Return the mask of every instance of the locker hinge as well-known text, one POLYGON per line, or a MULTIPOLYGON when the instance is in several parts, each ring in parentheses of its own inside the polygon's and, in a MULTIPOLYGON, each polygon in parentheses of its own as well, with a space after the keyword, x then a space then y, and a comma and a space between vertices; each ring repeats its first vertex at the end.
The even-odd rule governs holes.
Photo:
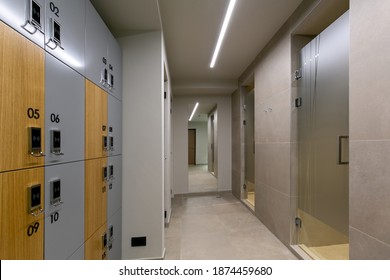
POLYGON ((298 98, 296 98, 295 101, 295 107, 298 108, 302 106, 302 98, 300 97, 298 98))
POLYGON ((297 69, 296 71, 295 69, 294 75, 294 79, 296 80, 300 80, 302 77, 302 69, 297 69))
POLYGON ((301 218, 297 217, 295 219, 295 225, 300 228, 302 227, 302 222, 301 218))
POLYGON ((167 216, 167 211, 164 211, 164 217, 166 220, 167 216))
POLYGON ((245 127, 246 123, 246 120, 243 120, 243 124, 245 127))
POLYGON ((164 93, 164 99, 168 98, 167 97, 167 95, 165 91, 164 93))
POLYGON ((243 184, 243 189, 246 190, 247 188, 246 184, 243 184))

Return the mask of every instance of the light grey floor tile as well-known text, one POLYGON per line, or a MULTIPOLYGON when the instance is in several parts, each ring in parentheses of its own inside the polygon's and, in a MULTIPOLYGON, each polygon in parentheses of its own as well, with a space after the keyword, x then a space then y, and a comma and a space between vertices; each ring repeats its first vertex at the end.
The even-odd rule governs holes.
POLYGON ((172 202, 172 217, 170 225, 165 230, 166 259, 209 260, 249 259, 254 260, 258 259, 283 260, 296 259, 294 255, 239 201, 231 193, 223 193, 217 194, 205 194, 182 196, 175 197, 172 202))

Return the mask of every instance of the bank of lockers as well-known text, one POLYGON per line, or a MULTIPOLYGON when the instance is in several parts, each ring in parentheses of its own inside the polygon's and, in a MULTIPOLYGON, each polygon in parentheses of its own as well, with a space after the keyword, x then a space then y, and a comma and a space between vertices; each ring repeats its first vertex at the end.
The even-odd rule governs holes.
POLYGON ((0 137, 2 144, 0 151, 1 225, 0 238, 1 242, 0 259, 119 259, 121 254, 121 169, 122 137, 121 126, 122 68, 120 47, 88 0, 0 0, 0 110, 0 137))

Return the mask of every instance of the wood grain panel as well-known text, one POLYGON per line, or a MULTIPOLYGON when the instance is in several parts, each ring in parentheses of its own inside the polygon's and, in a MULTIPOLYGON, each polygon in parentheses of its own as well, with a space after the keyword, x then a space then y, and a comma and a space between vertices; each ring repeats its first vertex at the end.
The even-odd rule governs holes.
POLYGON ((106 260, 107 258, 107 248, 103 248, 103 245, 102 236, 106 233, 107 229, 107 224, 103 224, 85 243, 84 249, 85 251, 85 259, 88 260, 106 260))
POLYGON ((108 98, 107 93, 97 86, 88 80, 86 80, 86 98, 85 102, 86 106, 85 114, 85 155, 86 159, 98 158, 108 156, 107 151, 103 151, 103 136, 108 136, 108 98))
POLYGON ((41 128, 42 148, 44 148, 44 51, 30 41, 2 23, 0 23, 0 137, 1 141, 0 150, 0 172, 25 168, 36 166, 42 166, 44 163, 44 158, 35 158, 28 154, 29 147, 28 142, 28 127, 32 126, 41 128), (37 114, 31 119, 27 115, 28 107, 38 111, 39 119, 37 114))
POLYGON ((108 188, 106 183, 103 179, 103 167, 107 166, 107 158, 101 158, 99 159, 87 160, 85 163, 85 240, 87 240, 106 222, 107 218, 107 194, 108 188))
POLYGON ((41 207, 44 208, 44 168, 34 168, 19 171, 0 173, 0 180, 0 259, 33 259, 42 260, 44 250, 44 214, 34 217, 28 213, 28 187, 41 183, 41 207), (30 236, 27 235, 29 226, 33 226, 35 223, 39 223, 37 230, 30 236))

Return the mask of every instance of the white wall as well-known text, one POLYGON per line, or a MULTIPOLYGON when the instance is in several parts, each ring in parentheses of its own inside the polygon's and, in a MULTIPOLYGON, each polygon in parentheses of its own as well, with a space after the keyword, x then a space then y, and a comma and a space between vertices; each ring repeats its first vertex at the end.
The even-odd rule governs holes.
POLYGON ((160 31, 156 31, 118 39, 123 49, 123 175, 123 193, 122 202, 123 208, 122 225, 122 259, 138 259, 161 258, 163 254, 164 242, 164 169, 164 131, 163 68, 162 35, 160 31), (146 247, 131 247, 131 237, 147 236, 147 243, 146 247))
POLYGON ((199 165, 204 165, 208 163, 208 135, 207 122, 189 122, 188 125, 188 129, 196 129, 196 164, 199 165))
POLYGON ((218 113, 218 135, 217 139, 219 139, 218 148, 218 191, 231 190, 231 105, 231 96, 217 96, 211 97, 195 96, 189 97, 179 96, 175 96, 173 100, 173 155, 174 167, 173 190, 174 194, 183 194, 188 193, 188 104, 197 102, 204 103, 217 103, 218 113))

